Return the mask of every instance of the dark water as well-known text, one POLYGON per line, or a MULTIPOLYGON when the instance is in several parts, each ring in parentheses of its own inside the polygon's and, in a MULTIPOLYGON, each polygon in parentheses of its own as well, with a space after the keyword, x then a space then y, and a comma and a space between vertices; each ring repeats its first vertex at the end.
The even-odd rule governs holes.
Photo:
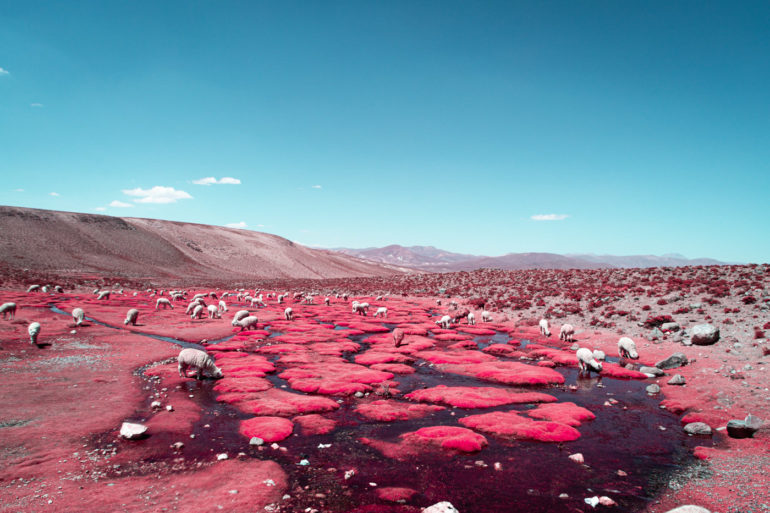
MULTIPOLYGON (((337 411, 323 414, 339 423, 331 434, 314 436, 294 435, 279 443, 286 451, 252 448, 238 430, 239 421, 251 417, 215 400, 214 381, 186 381, 183 390, 194 395, 204 414, 193 430, 196 437, 185 441, 184 457, 191 465, 198 461, 211 462, 215 453, 226 452, 231 457, 242 451, 249 458, 276 460, 289 475, 291 498, 281 503, 281 511, 303 511, 311 507, 327 513, 366 511, 407 512, 447 499, 463 513, 532 512, 568 512, 592 510, 582 499, 605 494, 619 503, 615 511, 642 511, 667 484, 671 473, 694 461, 689 448, 710 443, 710 439, 688 437, 683 433, 678 418, 659 408, 660 397, 652 398, 645 393, 646 382, 594 378, 578 378, 576 369, 556 367, 566 378, 565 387, 527 387, 556 396, 561 401, 571 401, 594 412, 597 418, 578 427, 582 438, 563 444, 500 440, 488 435, 489 446, 473 455, 427 452, 404 461, 390 459, 358 440, 362 437, 397 443, 401 434, 436 425, 457 425, 460 417, 493 411, 524 410, 532 405, 516 405, 479 409, 448 408, 421 419, 388 423, 366 421, 352 410, 357 402, 381 399, 374 396, 365 399, 343 398, 337 411), (403 506, 389 504, 377 498, 375 490, 382 487, 409 487, 419 492, 403 506), (569 454, 583 453, 586 466, 568 460, 569 454), (619 402, 611 407, 603 404, 610 398, 619 402), (343 477, 348 470, 356 471, 348 480, 343 477), (303 458, 310 462, 307 466, 298 465, 303 458), (569 390, 568 385, 577 385, 577 390, 569 390), (319 448, 319 444, 332 444, 327 448, 319 448), (570 498, 558 498, 566 492, 570 498), (618 470, 628 473, 619 477, 618 470)), ((416 374, 396 377, 401 394, 436 385, 508 387, 440 371, 423 361, 415 362, 416 374)), ((479 347, 510 340, 506 333, 473 338, 479 347)), ((277 376, 283 370, 276 357, 271 357, 279 370, 267 378, 278 388, 291 392, 286 382, 277 376)), ((362 345, 361 352, 369 348, 364 335, 348 337, 362 345)), ((164 445, 158 454, 168 454, 167 440, 145 441, 164 445)), ((146 335, 188 347, 187 343, 152 335, 146 335)), ((175 454, 156 458, 152 462, 175 458, 175 454)), ((440 348, 455 342, 438 342, 440 348)))

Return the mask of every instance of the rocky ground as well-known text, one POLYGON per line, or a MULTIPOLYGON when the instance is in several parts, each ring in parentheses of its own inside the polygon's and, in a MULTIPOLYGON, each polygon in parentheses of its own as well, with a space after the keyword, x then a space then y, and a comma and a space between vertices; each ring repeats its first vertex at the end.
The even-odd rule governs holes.
POLYGON ((127 290, 99 302, 86 287, 60 293, 25 293, 20 283, 0 291, 0 299, 19 304, 15 319, 0 320, 0 370, 6 378, 0 408, 0 511, 411 511, 448 498, 462 511, 493 511, 494 489, 486 489, 487 498, 454 498, 444 481, 465 480, 480 488, 491 482, 522 483, 544 463, 553 469, 549 483, 535 482, 514 499, 536 511, 592 510, 582 499, 607 496, 615 505, 596 505, 607 510, 663 512, 682 504, 696 504, 718 512, 770 512, 768 492, 769 431, 765 424, 748 439, 728 436, 726 423, 749 415, 770 420, 765 331, 770 322, 765 266, 670 270, 491 273, 413 276, 409 284, 369 281, 288 283, 284 290, 324 293, 311 304, 289 301, 296 319, 282 320, 285 305, 266 298, 267 308, 251 309, 260 317, 259 329, 240 333, 228 323, 232 312, 243 307, 231 298, 227 319, 191 319, 183 313, 188 301, 156 312, 153 292, 127 290), (203 343, 225 374, 225 380, 200 382, 178 376, 174 359, 180 348, 162 336, 191 343, 233 337, 219 343, 203 343), (599 379, 576 376, 575 346, 606 352, 608 359, 599 379), (433 322, 445 313, 454 315, 451 300, 474 312, 478 320, 485 305, 494 321, 470 327, 463 321, 441 330, 433 322), (638 372, 681 352, 688 362, 652 379, 638 372), (350 312, 350 302, 331 294, 350 291, 374 306, 366 319, 350 312), (147 425, 149 438, 129 442, 118 435, 124 420, 147 425), (634 338, 640 360, 617 360, 617 340, 622 335, 634 338), (719 339, 706 345, 692 345, 695 325, 719 327, 719 339), (77 305, 87 311, 84 325, 76 327, 71 317, 50 310, 50 303, 69 313, 77 305), (40 347, 30 344, 26 328, 31 321, 41 322, 40 347), (558 341, 558 329, 566 322, 576 327, 575 341, 558 341), (124 327, 125 311, 140 308, 139 325, 124 327), (683 426, 706 423, 711 433, 688 436, 683 426), (375 305, 389 307, 387 323, 370 318, 375 305), (407 333, 402 347, 394 347, 390 333, 397 326, 407 333), (542 337, 536 324, 541 317, 549 318, 552 334, 542 337), (410 465, 413 460, 435 468, 433 476, 410 465), (605 430, 613 430, 633 443, 619 443, 605 430), (331 307, 321 301, 329 293, 331 307))

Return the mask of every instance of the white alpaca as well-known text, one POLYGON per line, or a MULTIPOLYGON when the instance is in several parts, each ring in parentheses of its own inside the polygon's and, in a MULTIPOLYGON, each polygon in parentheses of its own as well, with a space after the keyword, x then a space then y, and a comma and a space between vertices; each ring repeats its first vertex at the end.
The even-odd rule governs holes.
POLYGON ((256 316, 247 316, 237 321, 233 321, 233 325, 241 328, 240 332, 248 329, 257 329, 258 320, 256 316))
POLYGON ((468 314, 467 319, 467 323, 470 325, 474 325, 476 324, 474 312, 473 314, 472 312, 468 314))
POLYGON ((40 290, 40 285, 30 285, 27 291, 28 293, 35 292, 39 292, 40 290))
POLYGON ((104 299, 109 300, 111 292, 109 291, 102 291, 98 293, 97 300, 101 300, 104 299))
POLYGON ((6 318, 7 314, 11 320, 15 318, 15 315, 17 307, 16 303, 12 302, 7 302, 0 306, 0 313, 2 313, 4 321, 6 318))
POLYGON ((285 318, 285 319, 290 321, 291 320, 293 319, 293 311, 291 307, 287 307, 284 312, 285 318))
POLYGON ((213 305, 208 305, 210 306, 207 306, 208 315, 210 319, 221 318, 221 316, 217 306, 213 305))
POLYGON ((77 326, 80 326, 83 322, 85 317, 84 314, 84 310, 81 308, 75 308, 72 312, 73 319, 74 319, 77 326))
POLYGON ((187 377, 187 373, 188 369, 193 369, 196 373, 196 379, 201 380, 205 371, 215 378, 222 378, 224 373, 216 366, 212 357, 204 351, 191 348, 184 348, 178 356, 178 371, 180 377, 187 377))
POLYGON ((328 297, 326 297, 324 301, 324 302, 326 306, 330 306, 330 298, 328 297))
POLYGON ((28 329, 28 333, 30 337, 31 344, 37 344, 37 339, 41 329, 41 324, 38 322, 34 322, 29 325, 28 329))
POLYGON ((592 351, 587 348, 581 348, 576 351, 576 355, 578 360, 578 365, 581 373, 590 372, 592 371, 598 373, 602 370, 602 364, 596 360, 592 351))
POLYGON ((139 310, 134 308, 135 309, 132 309, 128 310, 126 319, 124 321, 124 325, 128 325, 129 323, 135 326, 138 318, 139 310))
POLYGON ((170 299, 162 298, 162 297, 157 299, 156 304, 156 310, 159 310, 162 305, 165 308, 169 308, 174 309, 174 308, 173 304, 168 300, 170 299))
POLYGON ((627 337, 623 337, 619 339, 618 344, 619 356, 632 359, 638 359, 639 357, 636 348, 635 342, 631 338, 627 337))
POLYGON ((228 309, 225 302, 222 300, 220 300, 218 304, 218 310, 221 312, 227 312, 228 310, 228 309))
POLYGON ((249 311, 247 310, 241 310, 237 312, 236 312, 231 323, 234 326, 236 326, 240 320, 244 318, 249 316, 249 311))
POLYGON ((448 329, 450 328, 451 318, 449 315, 445 315, 439 320, 434 322, 436 323, 436 324, 441 326, 444 329, 448 329))
POLYGON ((493 322, 493 319, 491 313, 487 311, 482 311, 481 318, 482 322, 493 322))
POLYGON ((559 337, 560 340, 572 342, 574 339, 574 327, 570 324, 565 324, 561 326, 559 337))
POLYGON ((547 336, 548 337, 551 335, 548 321, 545 319, 541 319, 539 322, 539 327, 541 335, 547 336))
POLYGON ((387 318, 387 308, 385 307, 379 307, 376 311, 374 315, 374 317, 378 317, 381 316, 385 318, 387 318))
POLYGON ((200 318, 200 317, 203 312, 204 307, 199 304, 195 306, 191 315, 191 319, 195 319, 200 318))

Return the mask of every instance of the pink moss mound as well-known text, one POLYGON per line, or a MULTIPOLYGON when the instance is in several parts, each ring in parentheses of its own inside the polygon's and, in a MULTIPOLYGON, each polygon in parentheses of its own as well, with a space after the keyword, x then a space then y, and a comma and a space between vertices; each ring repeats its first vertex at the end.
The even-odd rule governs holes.
POLYGON ((376 489, 376 494, 379 499, 390 502, 407 501, 418 492, 414 489, 401 487, 384 487, 376 489))
POLYGON ((268 381, 260 377, 245 377, 229 378, 227 377, 218 381, 214 388, 215 391, 221 393, 234 393, 232 392, 249 393, 260 392, 272 388, 272 384, 268 381))
POLYGON ((367 365, 389 363, 412 363, 414 359, 401 353, 393 352, 383 352, 375 350, 372 350, 356 356, 355 362, 362 365, 367 365))
POLYGON ((232 400, 233 393, 217 397, 218 401, 231 403, 240 410, 246 413, 269 416, 292 416, 305 413, 321 413, 335 410, 339 408, 339 404, 329 398, 299 394, 278 390, 273 388, 256 394, 244 394, 240 397, 236 397, 232 400))
POLYGON ((528 416, 538 419, 545 419, 575 427, 580 426, 583 421, 593 420, 597 417, 588 409, 578 406, 574 403, 570 402, 547 404, 540 405, 536 408, 526 412, 528 416))
POLYGON ((507 362, 495 361, 476 364, 456 365, 447 365, 442 368, 447 372, 476 377, 482 380, 511 385, 542 385, 563 384, 565 380, 563 376, 555 370, 516 362, 507 362))
POLYGON ((513 347, 509 345, 503 344, 493 344, 484 348, 483 351, 486 353, 495 355, 500 356, 504 356, 510 358, 518 358, 525 355, 523 352, 519 351, 513 347))
POLYGON ((436 403, 440 403, 462 408, 484 408, 510 404, 522 404, 542 402, 556 402, 556 398, 550 395, 536 392, 516 392, 506 389, 487 387, 449 387, 441 385, 432 388, 418 390, 406 395, 406 398, 418 401, 436 403))
POLYGON ((468 350, 461 350, 459 351, 422 351, 414 355, 435 364, 477 364, 483 362, 497 361, 495 357, 478 351, 468 350))
POLYGON ((257 417, 240 422, 239 433, 243 435, 247 438, 257 437, 262 439, 266 442, 277 442, 285 439, 291 435, 294 425, 292 421, 281 417, 257 417))
POLYGON ((301 427, 302 431, 302 434, 307 436, 328 434, 335 429, 336 425, 335 421, 322 416, 318 414, 312 414, 308 415, 298 416, 293 418, 293 422, 301 427))
POLYGON ((603 368, 600 375, 618 379, 638 379, 643 380, 647 379, 647 375, 638 371, 627 369, 616 364, 605 362, 602 364, 603 368))
POLYGON ((580 436, 579 432, 574 428, 558 422, 544 421, 536 421, 523 417, 516 412, 494 412, 466 417, 459 420, 462 425, 503 438, 547 442, 564 442, 577 440, 580 436))
POLYGON ((375 364, 370 367, 376 370, 397 374, 406 375, 415 373, 416 371, 414 368, 407 365, 401 364, 375 364))
POLYGON ((468 333, 479 336, 484 335, 494 335, 497 333, 493 330, 489 329, 463 325, 458 327, 457 330, 466 333, 468 333))
POLYGON ((369 420, 383 422, 390 422, 400 420, 408 420, 421 418, 433 412, 443 410, 443 406, 413 404, 391 400, 377 400, 370 403, 359 404, 354 410, 359 414, 369 420))
POLYGON ((456 453, 470 453, 479 451, 488 444, 486 438, 468 429, 454 426, 436 426, 424 428, 414 432, 410 432, 400 435, 400 442, 394 443, 364 438, 359 439, 363 444, 371 446, 383 453, 387 457, 404 461, 426 452, 447 451, 451 454, 456 453))
POLYGON ((380 383, 394 377, 392 373, 375 370, 364 366, 350 363, 311 363, 288 369, 279 375, 280 377, 287 380, 292 388, 305 392, 329 395, 351 395, 357 392, 367 392, 371 390, 370 384, 380 383))

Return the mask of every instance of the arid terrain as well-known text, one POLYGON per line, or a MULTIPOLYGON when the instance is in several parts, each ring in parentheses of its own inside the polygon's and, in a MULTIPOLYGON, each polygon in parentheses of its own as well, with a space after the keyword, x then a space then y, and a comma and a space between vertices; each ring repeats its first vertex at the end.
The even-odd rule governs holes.
POLYGON ((770 329, 768 265, 632 269, 499 271, 322 280, 262 280, 243 293, 263 296, 264 307, 239 296, 236 287, 196 287, 189 283, 184 297, 156 310, 156 300, 169 297, 169 288, 137 289, 87 275, 62 292, 26 292, 33 284, 27 276, 5 275, 0 300, 18 304, 15 319, 0 320, 0 370, 5 377, 0 424, 0 511, 239 511, 412 512, 446 499, 464 513, 505 511, 512 502, 529 511, 588 511, 597 499, 596 510, 664 512, 680 504, 695 504, 719 512, 770 512, 768 492, 769 432, 766 423, 749 438, 732 438, 724 427, 749 415, 770 419, 766 334, 770 329), (206 349, 225 377, 199 381, 178 375, 175 357, 183 345, 206 349), (215 306, 211 291, 230 309, 219 318, 192 319, 184 312, 197 292, 215 306), (578 374, 575 347, 604 351, 607 357, 600 374, 578 374), (719 340, 709 345, 692 345, 694 326, 708 323, 720 330, 719 340), (684 353, 688 363, 651 378, 648 368, 676 353, 684 353), (147 426, 147 438, 127 441, 118 434, 125 420, 147 426), (620 335, 634 338, 640 359, 619 359, 617 345, 620 335), (243 309, 258 317, 257 325, 244 331, 230 324, 235 311, 243 309), (445 329, 435 321, 466 309, 475 314, 476 326, 461 318, 445 329), (42 323, 37 346, 30 343, 26 327, 33 321, 42 323), (575 342, 558 340, 563 323, 575 326, 575 342), (711 433, 690 435, 682 427, 705 422, 711 433), (370 303, 366 317, 350 311, 353 300, 370 303), (136 327, 122 323, 130 307, 140 310, 136 327), (84 308, 86 321, 77 327, 70 314, 75 307, 84 308), (541 317, 550 320, 550 336, 540 334, 537 324, 541 317), (406 335, 398 347, 391 332, 398 328, 406 335), (387 318, 372 317, 379 307, 387 307, 387 318), (97 299, 96 289, 112 291, 108 298, 97 299), (480 322, 484 308, 491 313, 492 322, 480 322), (293 308, 293 320, 284 319, 285 307, 293 308))

